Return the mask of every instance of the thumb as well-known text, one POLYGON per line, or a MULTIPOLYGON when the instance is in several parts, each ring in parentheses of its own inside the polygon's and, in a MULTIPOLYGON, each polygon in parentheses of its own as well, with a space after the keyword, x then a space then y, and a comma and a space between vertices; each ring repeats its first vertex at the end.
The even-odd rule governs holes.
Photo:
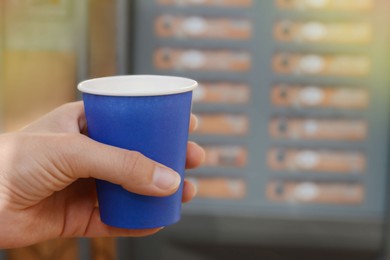
POLYGON ((80 178, 88 178, 90 177, 103 180, 120 185, 125 189, 132 192, 144 195, 157 196, 167 196, 172 194, 178 189, 181 179, 179 174, 171 169, 156 162, 146 157, 139 152, 131 151, 99 143, 85 136, 77 134, 71 134, 65 137, 66 146, 62 144, 60 153, 55 153, 61 158, 57 158, 61 166, 60 172, 70 177, 74 180, 80 178))

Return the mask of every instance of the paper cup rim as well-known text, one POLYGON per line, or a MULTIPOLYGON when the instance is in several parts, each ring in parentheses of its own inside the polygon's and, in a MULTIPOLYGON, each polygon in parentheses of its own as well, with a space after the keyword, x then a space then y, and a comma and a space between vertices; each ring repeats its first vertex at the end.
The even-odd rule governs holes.
POLYGON ((83 93, 106 96, 156 96, 178 94, 188 92, 194 90, 198 85, 197 81, 183 77, 156 75, 124 75, 122 76, 115 76, 96 78, 83 81, 78 84, 77 89, 83 93))

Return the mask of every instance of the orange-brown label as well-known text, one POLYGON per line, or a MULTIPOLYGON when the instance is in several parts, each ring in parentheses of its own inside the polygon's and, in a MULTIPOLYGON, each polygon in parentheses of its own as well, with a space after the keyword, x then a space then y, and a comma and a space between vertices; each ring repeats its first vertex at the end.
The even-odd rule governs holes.
POLYGON ((247 149, 241 146, 213 146, 203 145, 206 154, 205 159, 204 166, 211 167, 245 167, 247 163, 248 157, 248 153, 247 149))
POLYGON ((268 159, 267 159, 269 168, 275 171, 300 172, 315 172, 341 174, 361 174, 365 171, 367 162, 366 156, 362 153, 358 151, 321 150, 315 149, 304 149, 282 148, 273 148, 268 151, 268 159))
POLYGON ((266 195, 269 200, 277 202, 298 203, 325 204, 340 204, 344 205, 353 204, 359 204, 364 201, 365 193, 365 189, 363 185, 358 183, 318 182, 296 181, 279 181, 275 180, 269 182, 266 189, 266 195))
POLYGON ((248 133, 249 125, 249 118, 245 115, 221 114, 198 114, 198 127, 195 133, 197 134, 210 135, 234 135, 236 136, 245 135, 248 133))
POLYGON ((360 11, 369 11, 373 9, 374 1, 376 0, 275 0, 277 6, 282 9, 308 10, 331 11, 345 11, 349 12, 360 11))
POLYGON ((371 42, 373 37, 373 28, 368 22, 352 23, 332 23, 310 22, 303 23, 303 22, 280 21, 275 24, 274 29, 274 36, 276 40, 283 42, 310 43, 323 43, 346 44, 367 44, 371 42))
POLYGON ((273 56, 273 71, 279 74, 295 74, 320 75, 343 76, 366 76, 370 73, 371 67, 371 60, 366 56, 333 55, 325 55, 309 54, 305 55, 301 54, 283 53, 279 53, 273 56))
POLYGON ((219 50, 206 50, 192 49, 190 50, 166 48, 160 48, 155 51, 154 58, 154 63, 156 68, 162 70, 175 70, 179 71, 183 70, 202 71, 224 71, 239 72, 248 71, 251 66, 251 56, 249 52, 245 51, 219 50))
POLYGON ((271 98, 273 105, 287 107, 312 107, 327 108, 350 109, 363 109, 368 107, 369 101, 369 94, 367 89, 361 88, 335 87, 302 86, 296 85, 277 85, 272 88, 271 94, 271 98))
POLYGON ((199 86, 195 89, 193 95, 193 99, 194 103, 209 103, 232 104, 245 104, 249 102, 250 96, 250 89, 248 85, 239 83, 221 82, 199 82, 199 86))
POLYGON ((245 181, 241 179, 231 178, 215 178, 209 177, 211 178, 189 178, 197 187, 197 193, 196 197, 199 198, 224 199, 237 200, 244 199, 247 193, 247 189, 245 181))
POLYGON ((220 18, 208 18, 197 16, 188 16, 190 17, 180 16, 165 15, 157 17, 155 24, 155 29, 157 36, 162 37, 187 38, 212 39, 218 39, 245 40, 250 38, 252 34, 252 25, 250 21, 246 19, 220 18))
POLYGON ((336 119, 327 119, 305 118, 275 118, 270 121, 269 129, 270 135, 274 138, 281 138, 305 140, 331 140, 354 141, 361 141, 366 139, 368 126, 366 120, 336 119))
POLYGON ((250 7, 252 4, 253 0, 156 0, 159 4, 163 5, 167 5, 188 6, 209 6, 228 7, 250 7))

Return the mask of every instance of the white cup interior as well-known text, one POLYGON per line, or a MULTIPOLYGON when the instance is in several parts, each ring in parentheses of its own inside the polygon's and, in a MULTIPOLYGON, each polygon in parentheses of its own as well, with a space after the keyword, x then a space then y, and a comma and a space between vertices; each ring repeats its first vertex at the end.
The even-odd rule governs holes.
POLYGON ((81 92, 98 95, 113 96, 153 96, 177 94, 191 91, 197 87, 198 83, 191 79, 171 76, 149 75, 130 75, 128 76, 118 76, 99 78, 84 81, 79 84, 78 88, 81 92))

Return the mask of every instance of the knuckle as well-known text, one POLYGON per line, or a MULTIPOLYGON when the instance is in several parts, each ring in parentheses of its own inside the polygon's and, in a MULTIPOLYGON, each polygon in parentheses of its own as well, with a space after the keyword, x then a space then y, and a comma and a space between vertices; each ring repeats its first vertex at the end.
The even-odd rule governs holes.
POLYGON ((86 146, 82 145, 86 142, 85 137, 79 134, 70 133, 62 134, 57 136, 53 143, 57 147, 53 147, 52 151, 57 151, 56 155, 56 160, 53 160, 53 162, 57 168, 64 174, 70 177, 74 178, 77 173, 81 173, 82 164, 79 157, 80 149, 86 146), (62 148, 55 148, 60 147, 62 148))
POLYGON ((134 172, 137 168, 138 161, 141 160, 142 155, 141 154, 141 153, 135 151, 132 151, 128 152, 124 152, 122 158, 122 164, 121 162, 122 167, 121 168, 125 171, 134 172))
POLYGON ((151 177, 148 173, 146 165, 147 165, 147 160, 143 154, 139 152, 135 151, 130 151, 125 153, 124 152, 122 159, 122 168, 126 178, 131 181, 132 185, 137 185, 146 184, 150 182, 151 181, 151 177))

